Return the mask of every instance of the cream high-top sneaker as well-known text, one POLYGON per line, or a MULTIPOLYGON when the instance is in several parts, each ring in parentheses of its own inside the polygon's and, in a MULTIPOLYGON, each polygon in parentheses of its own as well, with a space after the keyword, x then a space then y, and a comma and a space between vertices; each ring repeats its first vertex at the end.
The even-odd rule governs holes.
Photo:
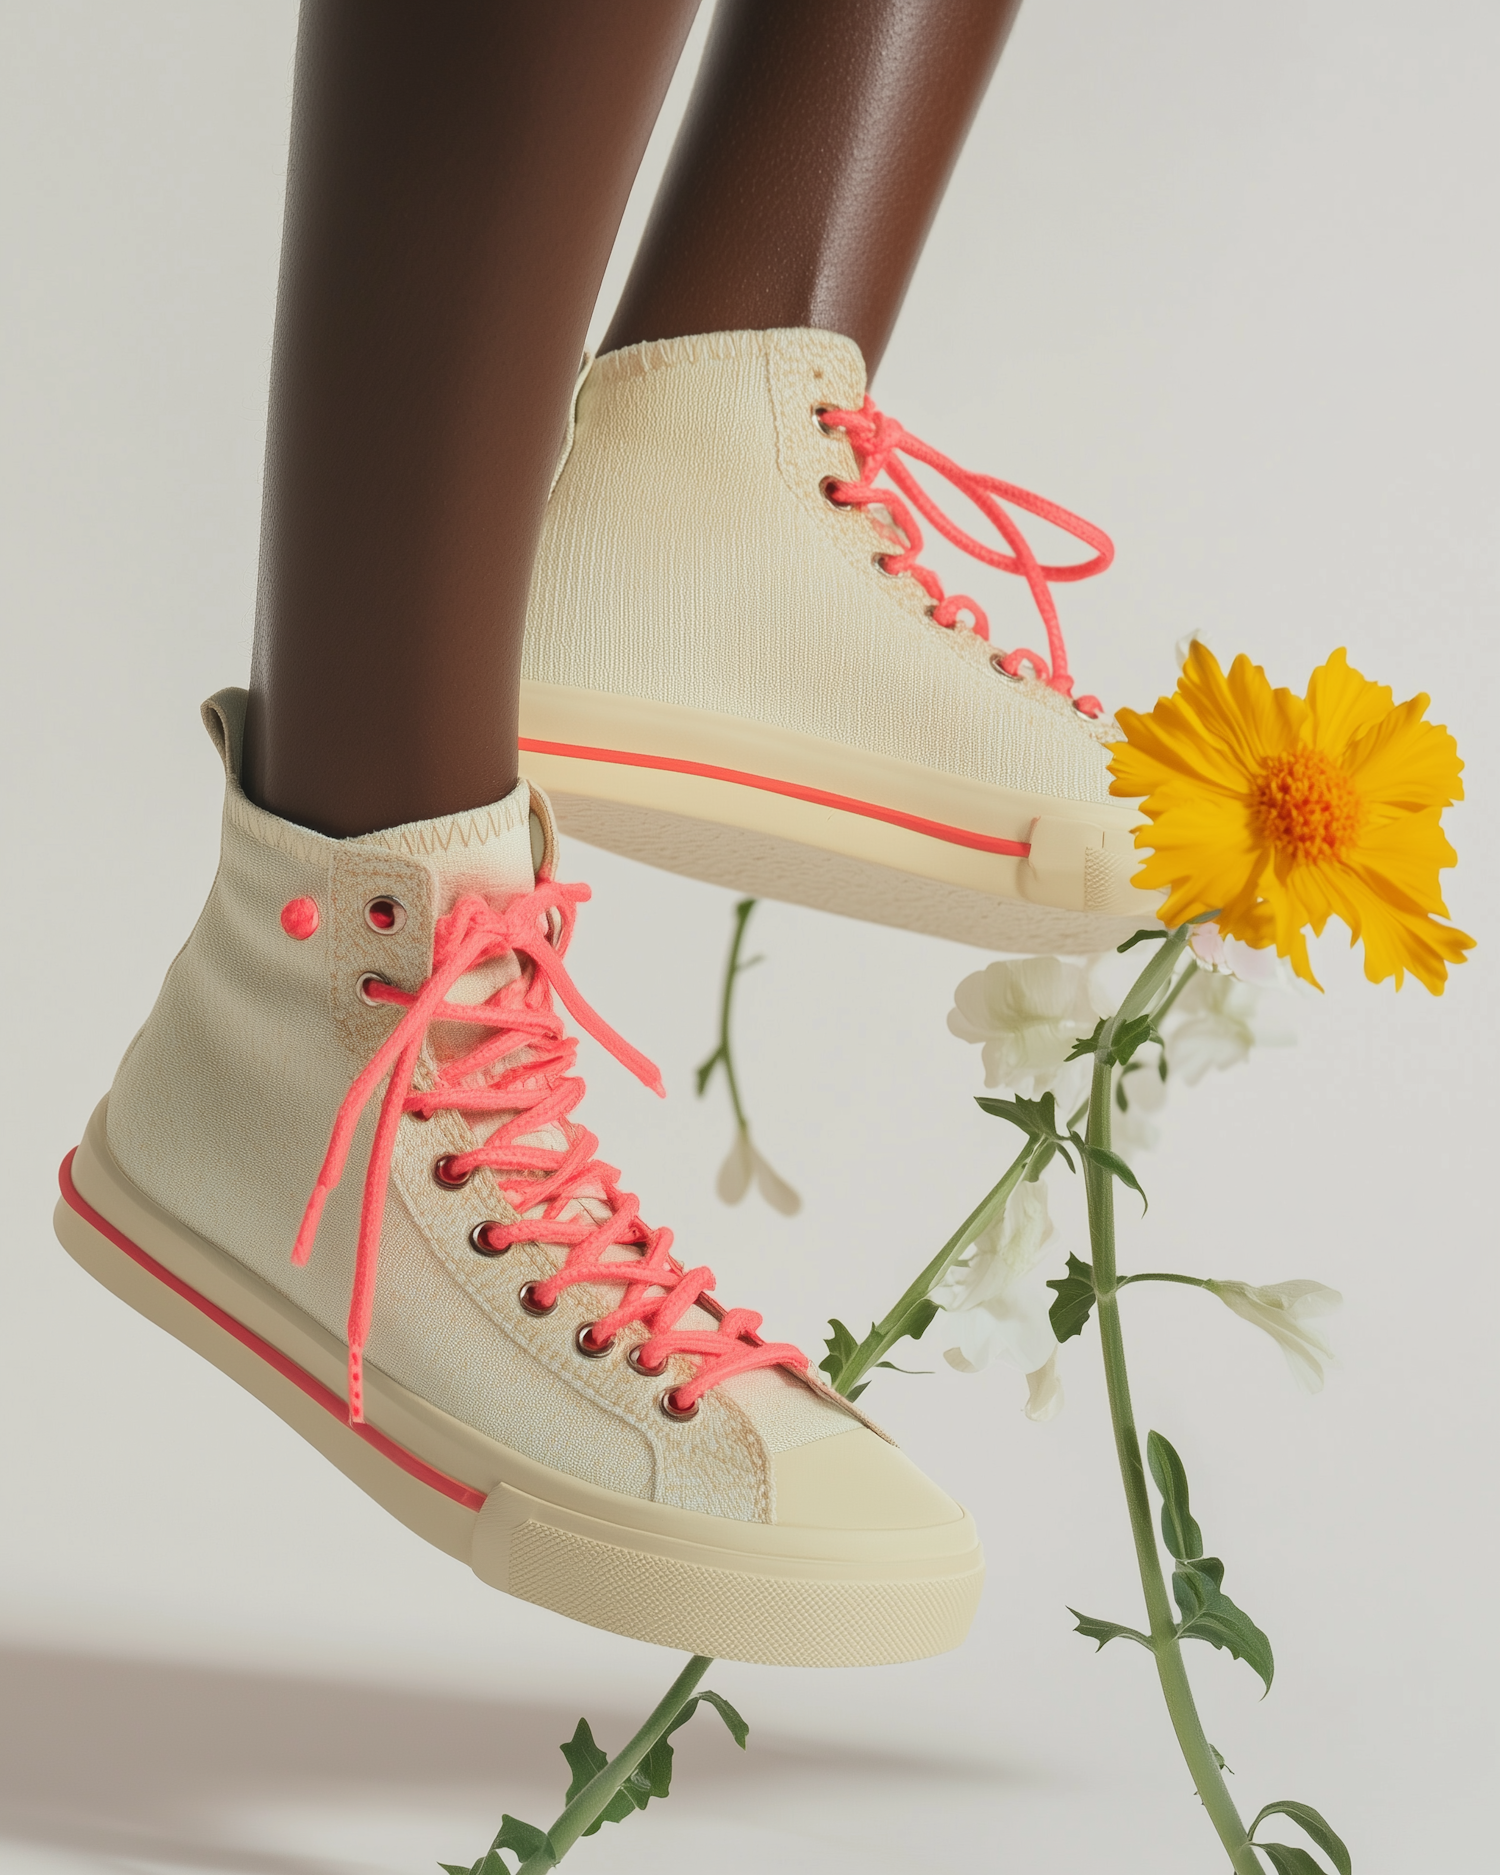
POLYGON ((983 1566, 972 1521, 855 1411, 819 1383, 796 1348, 759 1338, 760 1316, 716 1303, 709 1269, 685 1269, 569 1113, 583 1092, 555 997, 649 1086, 657 1073, 582 1002, 562 961, 584 888, 556 883, 549 805, 525 782, 495 807, 343 841, 320 836, 256 808, 236 780, 245 695, 226 690, 204 708, 228 771, 221 865, 205 910, 63 1176, 57 1234, 82 1267, 260 1398, 396 1517, 496 1587, 602 1628, 696 1653, 779 1664, 838 1665, 911 1660, 953 1647, 968 1630, 983 1566))
POLYGON ((1005 950, 1074 951, 1108 948, 1153 919, 1158 898, 1133 889, 1135 808, 1109 799, 1104 745, 1120 733, 1092 697, 1075 700, 1050 585, 1106 567, 1113 550, 1098 529, 1023 491, 956 468, 869 405, 859 348, 837 334, 802 329, 725 333, 636 345, 586 365, 536 564, 523 655, 521 726, 529 771, 548 788, 563 828, 606 848, 735 888, 1005 950), (975 602, 948 595, 920 558, 921 530, 914 512, 980 559, 1027 579, 1047 633, 1046 652, 996 647, 975 602), (946 517, 904 465, 903 456, 944 474, 990 518, 1008 550, 985 548, 946 517), (1006 504, 1061 524, 1095 549, 1093 559, 1065 568, 1038 565, 1006 504))

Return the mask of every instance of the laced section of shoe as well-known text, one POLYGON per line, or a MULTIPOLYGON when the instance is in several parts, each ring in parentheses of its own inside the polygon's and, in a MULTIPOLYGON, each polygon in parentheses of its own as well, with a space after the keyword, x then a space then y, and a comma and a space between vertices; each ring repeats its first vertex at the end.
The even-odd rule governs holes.
POLYGON ((936 572, 918 563, 924 537, 913 507, 948 541, 981 563, 1025 580, 1047 631, 1049 657, 1025 647, 995 656, 996 668, 1016 679, 1028 663, 1039 680, 1072 701, 1079 712, 1094 719, 1105 713, 1098 697, 1073 695, 1073 681, 1051 585, 1090 579, 1106 570, 1114 558, 1114 545, 1104 531, 1060 506, 1021 487, 960 467, 881 411, 867 395, 860 410, 819 408, 817 418, 827 432, 843 430, 854 452, 860 478, 856 483, 833 479, 824 484, 824 497, 837 506, 863 508, 883 535, 899 550, 877 556, 877 563, 890 575, 911 574, 930 596, 932 621, 951 630, 966 611, 976 636, 990 639, 986 612, 969 595, 947 594, 936 572), (996 528, 1010 549, 1008 553, 979 541, 943 512, 900 457, 926 465, 966 496, 996 528), (1045 520, 1095 550, 1091 559, 1061 566, 1040 563, 1004 503, 1045 520), (883 473, 895 487, 876 484, 883 473), (883 510, 890 522, 883 522, 874 510, 883 510))
POLYGON ((350 1418, 363 1421, 363 1356, 372 1319, 383 1216, 397 1131, 404 1114, 429 1119, 438 1112, 504 1116, 483 1144, 435 1162, 437 1183, 455 1189, 488 1167, 516 1219, 476 1227, 476 1248, 495 1256, 520 1243, 567 1246, 567 1257, 552 1275, 524 1286, 520 1305, 533 1315, 550 1314, 564 1289, 583 1282, 623 1288, 618 1307, 578 1332, 578 1350, 589 1357, 605 1355, 620 1332, 638 1322, 649 1331, 627 1357, 637 1373, 659 1374, 678 1353, 700 1363, 692 1378, 661 1396, 668 1418, 690 1418, 703 1394, 737 1374, 777 1365, 805 1371, 809 1360, 794 1345, 762 1342, 758 1312, 723 1308, 708 1294, 716 1280, 707 1266, 687 1269, 671 1255, 672 1231, 643 1222, 635 1195, 619 1189, 619 1171, 594 1158, 598 1138, 568 1117, 586 1092, 583 1079, 570 1073, 578 1048, 553 1006, 553 992, 580 1025, 653 1092, 665 1094, 657 1069, 601 1019, 581 997, 563 965, 580 903, 591 897, 589 887, 543 880, 498 911, 477 895, 463 898, 435 925, 432 973, 414 994, 366 977, 360 994, 405 1011, 342 1102, 292 1253, 298 1266, 310 1257, 325 1201, 340 1181, 363 1111, 386 1080, 364 1187, 348 1327, 350 1418), (451 1003, 447 996, 463 976, 486 963, 513 955, 518 973, 481 1003, 451 1003), (424 1048, 437 1023, 488 1030, 476 1045, 438 1064, 424 1048), (695 1305, 717 1321, 710 1332, 678 1326, 695 1305), (566 1139, 561 1148, 537 1142, 548 1128, 566 1139))

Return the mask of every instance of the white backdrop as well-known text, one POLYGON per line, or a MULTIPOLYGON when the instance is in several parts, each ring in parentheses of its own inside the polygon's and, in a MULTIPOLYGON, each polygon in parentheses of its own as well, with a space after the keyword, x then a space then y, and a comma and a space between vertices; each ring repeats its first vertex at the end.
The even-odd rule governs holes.
MULTIPOLYGON (((1121 1260, 1263 1281, 1313 1275, 1348 1296, 1332 1327, 1343 1362, 1319 1399, 1297 1392, 1272 1345, 1195 1291, 1134 1291, 1127 1311, 1141 1419, 1180 1445, 1211 1546, 1278 1651, 1275 1691, 1206 1648, 1191 1663, 1242 1805, 1302 1796, 1348 1835, 1359 1871, 1479 1867, 1492 1708, 1493 1115, 1481 1063, 1495 1035, 1495 92, 1500 16, 1477 1, 1269 0, 1253 9, 1189 0, 1030 0, 957 173, 880 379, 881 402, 954 457, 1038 488, 1108 527, 1120 549, 1109 577, 1061 595, 1083 686, 1144 708, 1172 681, 1171 643, 1194 626, 1296 687, 1335 644, 1402 695, 1427 688, 1470 763, 1450 905, 1482 947, 1442 1000, 1366 986, 1344 952, 1324 946, 1326 997, 1296 1003, 1301 1043, 1173 1098, 1164 1145, 1142 1163, 1152 1213, 1128 1222, 1121 1260)), ((220 790, 196 703, 247 671, 294 17, 290 0, 9 0, 3 18, 4 479, 6 952, 5 1505, 0 1870, 55 1875, 128 1869, 254 1875, 410 1875, 481 1850, 504 1809, 546 1823, 565 1781, 557 1745, 582 1711, 616 1745, 675 1671, 671 1657, 499 1597, 386 1519, 248 1397, 87 1281, 51 1240, 52 1181, 201 902, 213 869, 220 790)), ((803 1675, 728 1665, 711 1676, 753 1724, 746 1757, 706 1718, 681 1738, 679 1793, 575 1852, 577 1869, 657 1870, 699 1855, 727 1875, 797 1859, 831 1875, 908 1869, 1185 1872, 1220 1866, 1140 1651, 1075 1638, 1063 1603, 1131 1622, 1138 1598, 1091 1335, 1066 1349, 1067 1410, 1044 1428, 1023 1421, 1019 1375, 881 1377, 868 1401, 921 1463, 975 1509, 992 1567, 975 1634, 957 1655, 897 1670, 803 1675)), ((766 905, 741 1000, 742 1072, 760 1143, 807 1199, 799 1219, 717 1205, 711 1179, 730 1138, 724 1097, 693 1100, 690 1070, 709 1048, 732 897, 574 847, 570 870, 597 888, 574 958, 586 994, 666 1071, 665 1110, 592 1050, 589 1119, 648 1204, 742 1298, 813 1348, 831 1312, 862 1328, 988 1186, 1012 1146, 972 1105, 980 1064, 943 1026, 954 983, 982 959, 957 946, 766 905)), ((658 135, 620 247, 627 252, 665 145, 658 135)))

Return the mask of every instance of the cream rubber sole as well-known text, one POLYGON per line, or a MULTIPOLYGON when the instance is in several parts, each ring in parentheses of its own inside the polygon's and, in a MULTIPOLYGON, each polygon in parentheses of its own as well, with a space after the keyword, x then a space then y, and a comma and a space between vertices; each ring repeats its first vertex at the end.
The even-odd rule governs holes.
POLYGON ((527 773, 548 791, 562 829, 579 839, 678 873, 752 893, 1003 951, 1081 952, 1112 948, 1155 919, 1160 896, 1134 889, 1136 808, 1025 794, 730 715, 523 679, 520 722, 527 773))
MULTIPOLYGON (((235 1260, 175 1220, 131 1184, 108 1153, 102 1103, 77 1150, 63 1163, 54 1229, 65 1249, 91 1276, 256 1396, 392 1515, 494 1587, 589 1624, 675 1649, 756 1663, 811 1666, 883 1665, 930 1656, 958 1646, 969 1628, 982 1585, 983 1561, 972 1519, 964 1512, 937 1526, 884 1530, 734 1522, 637 1499, 544 1468, 446 1414, 372 1367, 366 1370, 368 1424, 351 1427, 344 1399, 346 1352, 343 1343, 235 1260)), ((873 1435, 861 1429, 838 1437, 853 1468, 873 1435)))

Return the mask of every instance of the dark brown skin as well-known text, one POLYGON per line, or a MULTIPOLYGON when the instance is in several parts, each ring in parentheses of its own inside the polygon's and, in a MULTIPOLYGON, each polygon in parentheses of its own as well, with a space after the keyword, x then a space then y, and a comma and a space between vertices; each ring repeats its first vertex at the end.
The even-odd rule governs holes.
MULTIPOLYGON (((343 837, 498 801, 515 783, 520 650, 530 569, 586 328, 633 178, 694 13, 697 0, 304 0, 297 52, 287 209, 273 361, 259 596, 245 767, 247 792, 271 812, 343 837)), ((872 368, 883 351, 942 191, 1020 0, 723 0, 681 139, 606 346, 707 331, 815 324, 854 337, 872 368)))
POLYGON ((722 0, 688 110, 636 261, 602 351, 654 339, 728 330, 815 327, 842 333, 859 344, 872 377, 883 353, 949 176, 1017 13, 1021 0, 722 0))
POLYGON ((250 795, 278 815, 340 837, 494 802, 515 785, 520 643, 531 564, 592 308, 636 170, 697 6, 689 0, 304 0, 297 48, 286 220, 274 344, 259 591, 245 766, 250 795))

